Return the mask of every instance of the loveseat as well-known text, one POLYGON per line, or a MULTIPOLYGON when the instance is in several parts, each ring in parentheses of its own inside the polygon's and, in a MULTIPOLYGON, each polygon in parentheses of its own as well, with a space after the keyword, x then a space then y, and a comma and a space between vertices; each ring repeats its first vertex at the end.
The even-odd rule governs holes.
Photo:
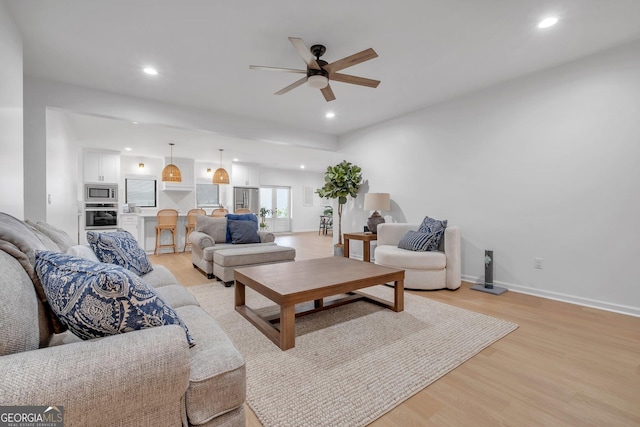
MULTIPOLYGON (((203 215, 198 215, 196 219, 196 227, 189 237, 192 247, 192 263, 194 267, 200 269, 206 274, 208 279, 214 279, 214 253, 219 250, 234 249, 253 247, 275 246, 275 235, 269 232, 257 231, 259 242, 253 243, 233 243, 233 239, 228 229, 228 217, 233 218, 237 216, 229 215, 225 217, 210 217, 203 215)), ((248 219, 251 216, 255 217, 254 213, 253 214, 237 215, 248 219)), ((257 226, 257 217, 255 221, 257 226)))
MULTIPOLYGON (((193 295, 177 283, 175 277, 163 266, 154 266, 152 271, 140 277, 179 315, 195 344, 190 347, 183 327, 175 324, 147 328, 94 339, 82 340, 62 327, 36 283, 39 279, 34 268, 35 250, 55 255, 55 250, 83 252, 86 248, 73 248, 61 241, 57 243, 35 228, 6 214, 0 214, 0 405, 5 406, 63 406, 65 426, 135 425, 192 426, 245 426, 244 405, 246 390, 245 362, 243 356, 223 330, 199 305, 193 295)), ((38 223, 44 230, 53 228, 43 223, 38 223)))
POLYGON ((454 290, 459 288, 461 284, 461 229, 456 226, 447 226, 439 243, 437 250, 433 251, 415 251, 399 248, 399 244, 408 231, 417 231, 422 224, 414 223, 384 223, 377 226, 377 246, 375 250, 375 263, 384 266, 405 269, 405 289, 431 290, 438 289, 449 289, 454 290))

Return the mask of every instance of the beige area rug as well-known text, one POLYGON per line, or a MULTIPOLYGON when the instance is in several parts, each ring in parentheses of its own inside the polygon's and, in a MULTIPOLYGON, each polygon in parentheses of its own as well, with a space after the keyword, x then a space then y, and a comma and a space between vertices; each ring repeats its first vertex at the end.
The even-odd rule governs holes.
MULTIPOLYGON (((373 304, 361 301, 296 319, 296 347, 283 352, 244 318, 234 310, 234 288, 225 288, 219 283, 189 287, 203 307, 231 337, 246 358, 247 374, 247 402, 265 427, 340 426, 363 426, 371 422, 517 328, 516 324, 405 293, 405 311, 397 313, 373 304)), ((264 313, 274 312, 273 303, 247 288, 247 305, 252 308, 265 307, 264 313)), ((385 285, 366 289, 367 293, 389 300, 393 300, 393 289, 385 285)))

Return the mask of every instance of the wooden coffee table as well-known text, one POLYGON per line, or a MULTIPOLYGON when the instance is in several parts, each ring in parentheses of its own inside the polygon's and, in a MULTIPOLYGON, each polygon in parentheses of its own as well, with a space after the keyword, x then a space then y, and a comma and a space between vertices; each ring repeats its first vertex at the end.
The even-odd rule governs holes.
POLYGON ((295 318, 304 315, 361 300, 365 300, 391 309, 397 312, 404 311, 404 270, 394 269, 343 257, 324 258, 266 265, 236 269, 234 273, 235 283, 235 309, 284 351, 295 346, 295 318), (245 286, 248 286, 280 306, 280 315, 262 317, 245 304, 245 286), (389 282, 395 282, 394 302, 389 302, 355 290, 389 282), (296 312, 295 304, 314 300, 314 309, 296 312), (340 294, 349 294, 324 306, 323 298, 340 294), (279 329, 274 326, 275 322, 281 324, 279 329))

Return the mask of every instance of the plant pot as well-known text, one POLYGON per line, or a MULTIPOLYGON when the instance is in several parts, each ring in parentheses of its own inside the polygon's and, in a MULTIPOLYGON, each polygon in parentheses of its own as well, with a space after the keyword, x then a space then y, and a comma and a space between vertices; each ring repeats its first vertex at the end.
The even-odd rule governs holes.
POLYGON ((336 244, 335 246, 334 244, 334 256, 343 257, 344 255, 344 247, 345 246, 336 244))

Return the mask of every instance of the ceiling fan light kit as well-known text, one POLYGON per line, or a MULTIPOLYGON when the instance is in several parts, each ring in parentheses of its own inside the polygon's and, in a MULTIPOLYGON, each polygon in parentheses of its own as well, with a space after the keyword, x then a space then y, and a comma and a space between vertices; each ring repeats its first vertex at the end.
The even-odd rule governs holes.
POLYGON ((307 83, 311 88, 320 89, 324 89, 329 83, 329 81, 327 77, 320 75, 312 75, 307 78, 307 83))
POLYGON ((301 38, 289 37, 290 42, 298 52, 307 65, 307 70, 250 65, 249 69, 257 69, 271 71, 279 71, 291 73, 306 74, 306 76, 275 93, 277 95, 281 95, 305 83, 310 87, 320 89, 326 101, 328 102, 336 99, 329 83, 331 80, 368 87, 376 88, 381 81, 338 73, 336 72, 377 57, 377 53, 371 48, 336 61, 330 64, 320 58, 326 51, 326 47, 318 44, 312 46, 308 49, 301 38))

